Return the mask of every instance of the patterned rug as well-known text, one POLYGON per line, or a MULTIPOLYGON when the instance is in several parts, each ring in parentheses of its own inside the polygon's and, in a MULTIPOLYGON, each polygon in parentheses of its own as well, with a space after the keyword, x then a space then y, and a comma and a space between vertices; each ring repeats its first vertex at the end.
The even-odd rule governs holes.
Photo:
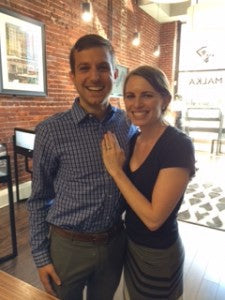
POLYGON ((189 184, 187 189, 185 195, 183 202, 178 213, 178 220, 196 224, 208 227, 225 231, 225 189, 212 183, 208 182, 203 183, 198 181, 194 178, 189 184))

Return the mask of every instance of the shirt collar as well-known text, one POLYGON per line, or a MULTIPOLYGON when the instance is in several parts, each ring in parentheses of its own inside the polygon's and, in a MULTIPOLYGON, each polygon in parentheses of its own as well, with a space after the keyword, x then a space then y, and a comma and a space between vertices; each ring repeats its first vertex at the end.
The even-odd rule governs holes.
MULTIPOLYGON (((74 120, 76 124, 78 124, 82 122, 84 122, 89 119, 93 117, 94 116, 90 114, 85 111, 79 104, 79 97, 77 97, 74 102, 72 106, 72 114, 73 120, 74 120)), ((109 103, 105 117, 101 122, 106 122, 111 119, 111 118, 114 114, 116 111, 118 109, 110 104, 109 103)))

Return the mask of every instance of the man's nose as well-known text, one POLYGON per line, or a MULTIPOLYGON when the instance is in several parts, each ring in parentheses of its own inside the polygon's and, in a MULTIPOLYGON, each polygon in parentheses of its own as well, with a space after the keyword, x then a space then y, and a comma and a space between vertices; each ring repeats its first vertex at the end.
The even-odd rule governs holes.
POLYGON ((90 76, 91 80, 96 81, 97 79, 98 81, 100 77, 100 73, 99 72, 96 68, 92 68, 90 71, 90 76))

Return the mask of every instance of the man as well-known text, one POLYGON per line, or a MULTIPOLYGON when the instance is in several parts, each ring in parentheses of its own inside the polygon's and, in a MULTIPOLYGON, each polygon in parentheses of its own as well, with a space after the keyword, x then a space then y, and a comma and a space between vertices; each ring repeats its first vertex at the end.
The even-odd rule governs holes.
POLYGON ((87 285, 87 298, 93 300, 111 300, 119 283, 122 267, 125 242, 121 216, 123 209, 118 189, 104 167, 101 156, 100 144, 105 132, 109 130, 115 133, 118 137, 121 147, 127 150, 129 140, 134 132, 134 128, 128 124, 123 111, 111 106, 108 99, 112 88, 113 82, 117 75, 114 59, 114 52, 110 42, 100 36, 91 34, 81 37, 75 44, 71 50, 70 57, 71 77, 79 95, 70 110, 53 116, 39 124, 36 129, 36 133, 33 162, 33 171, 32 194, 27 203, 29 214, 32 255, 37 266, 40 278, 47 292, 63 299, 70 300, 82 299, 83 288, 87 285))

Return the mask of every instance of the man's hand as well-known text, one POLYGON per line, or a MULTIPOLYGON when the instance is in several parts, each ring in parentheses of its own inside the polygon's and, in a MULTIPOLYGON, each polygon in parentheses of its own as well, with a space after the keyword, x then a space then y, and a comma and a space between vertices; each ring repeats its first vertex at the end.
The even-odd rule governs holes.
POLYGON ((49 264, 42 267, 38 268, 39 276, 42 283, 47 293, 52 294, 50 295, 56 296, 56 294, 53 289, 51 283, 51 281, 53 281, 57 284, 55 285, 61 285, 61 282, 54 268, 53 264, 49 264))

